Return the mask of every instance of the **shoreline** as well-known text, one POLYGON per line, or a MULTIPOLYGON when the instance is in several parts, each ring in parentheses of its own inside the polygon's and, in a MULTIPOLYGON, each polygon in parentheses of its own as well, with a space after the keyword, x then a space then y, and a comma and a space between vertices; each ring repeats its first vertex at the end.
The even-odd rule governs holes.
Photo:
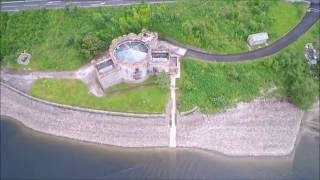
MULTIPOLYGON (((0 115, 0 121, 7 121, 14 124, 24 133, 30 134, 30 135, 42 138, 56 139, 58 141, 62 141, 68 143, 75 143, 88 146, 94 147, 98 152, 103 148, 107 148, 113 151, 127 152, 144 151, 148 152, 156 150, 157 151, 182 151, 199 153, 206 156, 218 158, 223 158, 238 159, 238 158, 246 160, 277 160, 281 159, 290 161, 294 158, 295 148, 290 154, 282 156, 236 156, 228 155, 218 151, 205 149, 201 148, 185 147, 178 147, 174 148, 166 147, 127 147, 119 146, 108 144, 104 144, 87 141, 80 140, 67 137, 54 135, 39 131, 33 129, 27 126, 22 122, 18 120, 8 116, 0 115)), ((306 134, 312 136, 312 132, 304 131, 300 134, 306 134)), ((297 140, 297 145, 301 142, 297 140)))
MULTIPOLYGON (((17 170, 15 163, 24 162, 36 163, 28 168, 31 176, 32 174, 32 169, 46 167, 47 163, 46 158, 41 158, 29 159, 35 155, 31 152, 36 152, 43 157, 55 157, 48 167, 52 168, 52 165, 59 167, 62 163, 72 165, 71 168, 89 166, 93 168, 70 173, 69 169, 63 173, 69 177, 80 176, 80 174, 88 175, 89 172, 94 172, 90 178, 99 177, 105 177, 106 173, 112 177, 119 174, 125 178, 122 172, 132 177, 132 172, 136 172, 134 178, 146 178, 145 173, 141 175, 140 172, 147 172, 149 177, 154 177, 160 175, 163 177, 172 177, 168 173, 168 166, 175 168, 173 172, 178 172, 176 178, 182 178, 193 177, 198 179, 214 177, 233 179, 237 177, 241 174, 243 178, 252 177, 257 178, 262 177, 266 178, 275 177, 292 178, 296 177, 318 179, 318 164, 314 153, 318 154, 319 140, 304 136, 301 143, 297 147, 295 153, 289 156, 257 157, 243 157, 225 156, 215 152, 188 148, 124 148, 72 140, 67 138, 57 137, 33 131, 17 121, 4 118, 2 122, 3 139, 8 141, 8 147, 4 146, 3 149, 6 156, 4 160, 6 167, 10 167, 13 171, 3 173, 5 177, 15 177, 14 170, 18 172, 26 168, 22 166, 17 170), (125 164, 115 171, 113 164, 118 164, 125 164), (245 174, 241 173, 234 173, 230 174, 224 172, 249 172, 245 174), (166 168, 159 171, 154 172, 154 170, 160 167, 166 168), (17 154, 22 160, 15 162, 17 154), (213 170, 206 167, 214 167, 213 170), (76 156, 76 162, 73 161, 76 156), (310 166, 311 162, 314 166, 310 166), (260 173, 262 169, 264 173, 260 173), (63 151, 63 156, 60 155, 63 151), (20 153, 26 151, 26 153, 20 153)), ((57 174, 56 170, 50 171, 52 175, 57 174)), ((33 175, 38 177, 39 173, 33 175)), ((62 171, 58 171, 60 176, 62 171)), ((42 175, 48 175, 43 172, 42 175)))
MULTIPOLYGON (((105 114, 92 113, 57 107, 33 101, 11 90, 7 87, 1 85, 1 115, 7 116, 20 122, 24 125, 38 132, 49 134, 55 136, 59 136, 86 142, 115 146, 135 148, 169 147, 169 122, 162 117, 149 117, 143 118, 112 116, 105 114)), ((218 117, 220 113, 206 117, 198 112, 193 113, 182 117, 178 116, 177 123, 177 148, 192 148, 213 152, 232 157, 242 156, 255 157, 266 157, 291 156, 294 152, 298 137, 300 133, 300 125, 303 113, 292 105, 286 102, 280 102, 276 100, 264 100, 268 106, 262 106, 263 110, 275 101, 281 104, 276 107, 276 112, 272 112, 273 108, 263 112, 263 114, 273 113, 272 118, 276 117, 283 110, 289 109, 282 116, 295 112, 295 117, 289 121, 282 121, 279 126, 272 121, 269 122, 274 125, 262 124, 254 118, 244 118, 244 122, 238 121, 234 122, 236 126, 225 117, 218 117), (233 129, 242 132, 241 136, 235 135, 233 129), (263 149, 263 146, 269 144, 275 147, 263 149), (265 130, 264 136, 259 136, 261 132, 261 128, 265 130), (285 129, 283 128, 292 125, 297 128, 285 129), (278 139, 273 135, 279 135, 286 138, 278 139), (241 137, 240 139, 232 141, 234 137, 241 137), (187 118, 191 119, 191 124, 188 124, 187 118), (262 140, 255 137, 265 137, 262 140), (225 123, 220 125, 218 122, 225 123), (269 131, 275 128, 275 131, 269 131), (244 146, 249 148, 240 148, 244 146)), ((223 116, 240 110, 231 108, 222 113, 223 116)), ((242 106, 250 105, 250 103, 243 103, 242 106)))
POLYGON ((1 86, 1 114, 15 119, 21 122, 26 126, 34 130, 48 134, 97 143, 100 144, 109 144, 118 146, 137 147, 141 147, 168 146, 168 137, 169 127, 165 117, 153 116, 140 117, 130 116, 122 116, 111 114, 92 111, 80 111, 76 108, 71 109, 67 109, 62 106, 61 107, 55 106, 32 100, 2 85, 1 86))
POLYGON ((299 135, 303 112, 293 105, 285 101, 282 101, 276 98, 272 98, 266 99, 262 98, 258 98, 248 103, 239 103, 235 106, 215 114, 211 115, 204 115, 197 111, 191 114, 178 118, 178 138, 177 136, 178 146, 191 147, 199 147, 220 152, 226 155, 239 156, 285 156, 291 154, 295 148, 296 140, 299 135))

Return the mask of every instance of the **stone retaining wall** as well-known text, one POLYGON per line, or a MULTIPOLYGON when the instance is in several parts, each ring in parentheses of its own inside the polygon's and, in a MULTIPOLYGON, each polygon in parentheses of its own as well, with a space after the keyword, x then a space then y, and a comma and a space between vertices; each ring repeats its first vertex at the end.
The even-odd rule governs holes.
POLYGON ((38 131, 54 135, 66 137, 85 141, 112 145, 128 147, 167 147, 169 143, 169 122, 166 121, 164 115, 148 115, 108 112, 96 110, 90 110, 48 102, 31 97, 12 88, 2 83, 1 84, 1 115, 9 116, 20 121, 28 127, 38 131))
POLYGON ((235 107, 213 115, 204 115, 197 111, 188 115, 179 117, 177 123, 177 146, 184 147, 197 147, 209 150, 213 150, 227 155, 238 156, 273 156, 288 155, 293 151, 297 136, 299 132, 300 125, 303 114, 298 108, 284 100, 274 99, 257 99, 252 102, 246 103, 240 103, 235 107))
MULTIPOLYGON (((227 155, 238 156, 278 156, 290 154, 293 150, 299 130, 303 112, 296 107, 285 100, 277 99, 260 99, 260 98, 248 103, 239 103, 236 107, 230 108, 214 115, 205 115, 197 111, 177 117, 177 147, 192 147, 216 151, 227 155)), ((1 115, 12 117, 20 121, 28 127, 38 131, 54 135, 92 142, 127 147, 169 147, 169 122, 165 119, 164 115, 142 115, 124 116, 96 110, 90 110, 62 105, 58 105, 31 97, 12 88, 2 83, 1 86, 1 115)))

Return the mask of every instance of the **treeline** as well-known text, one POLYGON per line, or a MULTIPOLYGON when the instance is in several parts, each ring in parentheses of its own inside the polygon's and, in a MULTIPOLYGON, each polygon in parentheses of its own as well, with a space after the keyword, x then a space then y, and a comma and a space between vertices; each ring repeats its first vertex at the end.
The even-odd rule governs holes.
MULTIPOLYGON (((291 49, 280 54, 275 56, 273 61, 271 63, 266 60, 264 64, 272 68, 274 72, 279 74, 279 80, 281 80, 284 88, 286 90, 289 100, 301 108, 306 109, 312 105, 315 101, 315 97, 319 96, 319 72, 320 74, 319 64, 315 65, 309 65, 303 57, 298 55, 296 51, 291 49)), ((299 50, 303 52, 303 49, 299 50)))
POLYGON ((45 39, 47 26, 48 22, 48 10, 42 9, 38 11, 22 11, 19 13, 14 13, 9 16, 7 12, 0 12, 1 20, 1 29, 0 33, 1 41, 1 52, 0 54, 1 60, 7 55, 11 55, 10 60, 14 60, 16 59, 11 57, 14 56, 14 58, 16 53, 25 49, 29 49, 36 44, 41 43, 45 39), (7 32, 10 31, 10 33, 7 32))

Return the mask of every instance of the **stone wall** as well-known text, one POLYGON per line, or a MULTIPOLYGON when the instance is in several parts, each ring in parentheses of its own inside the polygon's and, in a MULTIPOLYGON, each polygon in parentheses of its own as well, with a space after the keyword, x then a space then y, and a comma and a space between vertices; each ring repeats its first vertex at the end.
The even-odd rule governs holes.
POLYGON ((217 151, 227 155, 242 156, 271 156, 288 155, 293 151, 297 136, 299 132, 300 125, 303 114, 298 108, 284 100, 274 99, 257 99, 249 103, 239 103, 237 107, 230 108, 225 111, 212 115, 205 115, 197 111, 187 115, 178 117, 177 126, 177 146, 186 147, 198 147, 204 149, 217 151))
POLYGON ((59 136, 86 141, 105 144, 128 147, 157 147, 168 146, 169 142, 169 122, 166 121, 163 115, 132 115, 124 113, 120 114, 92 110, 84 110, 80 108, 67 108, 63 106, 58 106, 33 99, 18 92, 3 84, 1 84, 1 115, 9 116, 20 121, 27 126, 37 131, 59 136))
MULTIPOLYGON (((265 99, 260 98, 248 103, 240 103, 235 107, 229 108, 223 111, 213 115, 205 115, 196 110, 177 117, 177 147, 192 147, 216 151, 226 155, 239 156, 278 156, 290 154, 293 150, 299 130, 303 112, 293 105, 282 99, 265 99)), ((167 147, 169 144, 169 123, 163 114, 137 114, 108 112, 96 110, 90 110, 62 105, 58 105, 31 97, 6 85, 1 82, 1 115, 9 116, 20 121, 28 127, 38 131, 54 135, 92 142, 127 147, 167 147)))

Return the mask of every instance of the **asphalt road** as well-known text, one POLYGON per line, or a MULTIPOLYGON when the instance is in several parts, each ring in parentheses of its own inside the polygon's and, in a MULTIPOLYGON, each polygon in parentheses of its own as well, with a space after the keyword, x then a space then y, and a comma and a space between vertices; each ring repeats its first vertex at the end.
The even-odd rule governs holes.
MULTIPOLYGON (((308 0, 311 2, 308 10, 303 18, 298 25, 294 27, 291 31, 275 42, 268 46, 255 50, 241 53, 229 54, 219 54, 207 52, 202 50, 175 42, 167 39, 171 43, 178 45, 187 49, 185 56, 206 60, 213 61, 238 61, 255 59, 271 55, 286 47, 293 42, 307 31, 319 20, 320 14, 320 0, 308 0)), ((21 1, 1 2, 1 11, 16 11, 25 9, 45 7, 48 8, 61 8, 68 4, 73 4, 82 7, 107 6, 124 5, 135 4, 140 3, 140 0, 90 0, 92 1, 82 0, 57 1, 47 0, 25 0, 21 1)), ((175 0, 145 0, 146 4, 147 3, 175 2, 175 0)))
MULTIPOLYGON (((106 6, 110 6, 136 4, 142 2, 139 0, 63 0, 23 0, 17 1, 11 1, 1 2, 1 11, 15 11, 27 9, 44 8, 42 7, 49 8, 62 8, 66 6, 64 5, 71 4, 81 7, 85 7, 106 6)), ((173 0, 145 0, 146 3, 152 3, 171 2, 176 2, 173 0)))
POLYGON ((319 2, 315 3, 311 3, 308 10, 303 18, 298 25, 294 27, 291 31, 275 42, 268 46, 255 50, 242 53, 230 54, 221 54, 209 53, 195 48, 189 47, 185 47, 187 51, 185 56, 206 60, 213 61, 236 61, 249 60, 267 56, 273 54, 286 47, 297 39, 311 28, 313 24, 315 24, 319 19, 320 15, 319 6, 319 2))

